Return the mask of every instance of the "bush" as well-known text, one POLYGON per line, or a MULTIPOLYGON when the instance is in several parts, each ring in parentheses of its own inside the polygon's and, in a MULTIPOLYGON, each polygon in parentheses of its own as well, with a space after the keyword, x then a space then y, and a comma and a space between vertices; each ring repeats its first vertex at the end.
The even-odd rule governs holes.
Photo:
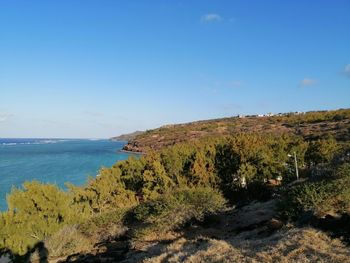
POLYGON ((341 165, 336 169, 335 176, 337 178, 341 178, 345 179, 350 177, 350 163, 345 163, 341 165))
POLYGON ((123 224, 124 217, 127 210, 125 209, 119 209, 114 211, 106 213, 100 214, 91 218, 78 226, 78 230, 83 234, 88 237, 92 240, 96 240, 98 242, 102 240, 102 239, 106 240, 117 237, 125 232, 126 228, 123 224))
MULTIPOLYGON (((266 180, 276 178, 281 175, 288 179, 288 170, 293 166, 287 154, 296 151, 301 172, 308 172, 304 166, 305 156, 309 164, 308 168, 321 172, 323 181, 311 182, 288 189, 281 201, 283 214, 292 217, 307 209, 335 209, 346 212, 350 203, 349 182, 349 166, 344 165, 333 175, 333 167, 329 165, 331 160, 336 164, 349 162, 349 146, 344 145, 338 150, 340 145, 333 138, 309 143, 297 136, 250 133, 236 134, 228 137, 218 136, 180 143, 176 136, 186 133, 183 127, 173 139, 169 138, 164 143, 177 143, 173 146, 156 152, 147 151, 147 155, 139 158, 131 158, 117 163, 110 168, 103 168, 97 178, 91 178, 85 186, 81 187, 69 185, 67 193, 52 185, 44 185, 37 182, 25 183, 21 189, 14 188, 8 199, 8 211, 0 213, 0 249, 10 249, 15 253, 23 255, 40 241, 46 240, 68 225, 78 225, 77 231, 93 240, 110 239, 124 233, 125 227, 123 223, 125 210, 132 211, 132 219, 137 221, 135 230, 132 234, 141 236, 150 232, 164 232, 175 229, 193 220, 201 220, 208 214, 215 213, 224 207, 226 201, 217 191, 221 191, 229 200, 237 204, 252 200, 264 200, 270 197, 271 191, 263 184, 266 180)), ((158 136, 163 136, 161 129, 158 136)), ((219 127, 215 124, 211 129, 219 127)))
POLYGON ((66 226, 59 231, 48 239, 45 243, 46 248, 48 249, 48 253, 50 257, 56 257, 68 255, 73 254, 78 252, 87 251, 92 248, 92 244, 89 239, 79 232, 76 226, 66 226))
POLYGON ((339 149, 339 146, 336 141, 333 137, 328 137, 330 138, 315 141, 310 143, 310 144, 305 154, 305 158, 309 165, 315 165, 325 163, 329 163, 336 154, 339 149))
POLYGON ((126 210, 127 209, 119 209, 114 211, 97 215, 80 224, 81 225, 66 226, 48 239, 45 244, 49 252, 49 255, 55 257, 60 256, 64 256, 91 249, 93 244, 115 238, 126 232, 126 228, 123 224, 123 220, 126 210))
POLYGON ((34 181, 24 183, 22 188, 13 188, 11 192, 7 197, 9 210, 0 214, 0 248, 5 248, 9 249, 16 254, 23 255, 37 243, 51 236, 64 226, 77 223, 82 219, 76 216, 81 211, 72 209, 70 195, 60 190, 57 186, 49 184, 44 184, 34 181))
POLYGON ((333 177, 317 181, 308 181, 304 183, 287 188, 281 195, 281 198, 278 206, 281 213, 285 218, 293 219, 297 219, 301 213, 310 210, 317 214, 322 215, 328 213, 345 213, 350 212, 350 164, 344 164, 339 167, 336 170, 333 177))
POLYGON ((327 200, 329 200, 332 195, 332 184, 324 182, 308 182, 303 184, 302 184, 286 189, 282 195, 281 200, 279 204, 279 208, 285 218, 297 219, 300 214, 305 211, 312 210, 320 209, 322 204, 323 208, 327 204, 327 200))
POLYGON ((141 224, 136 229, 134 233, 134 239, 142 238, 146 235, 152 232, 155 233, 164 233, 175 229, 194 219, 201 221, 205 216, 222 210, 225 206, 225 200, 220 193, 210 188, 198 188, 194 189, 185 189, 179 190, 171 194, 167 194, 156 200, 143 203, 136 207, 133 212, 133 217, 141 224))

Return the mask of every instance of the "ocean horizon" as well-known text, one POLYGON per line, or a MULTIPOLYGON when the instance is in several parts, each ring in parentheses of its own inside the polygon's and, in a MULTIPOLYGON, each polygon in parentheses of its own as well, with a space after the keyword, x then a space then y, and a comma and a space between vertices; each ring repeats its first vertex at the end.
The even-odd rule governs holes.
POLYGON ((24 182, 36 180, 43 183, 50 183, 55 184, 62 189, 66 189, 65 183, 69 182, 75 185, 82 185, 87 182, 89 176, 95 177, 98 173, 101 167, 110 167, 117 161, 126 159, 132 154, 120 151, 126 143, 125 141, 113 141, 106 139, 98 139, 94 138, 86 139, 54 138, 0 138, 0 211, 7 210, 6 195, 10 193, 13 186, 17 187, 21 187, 24 182))

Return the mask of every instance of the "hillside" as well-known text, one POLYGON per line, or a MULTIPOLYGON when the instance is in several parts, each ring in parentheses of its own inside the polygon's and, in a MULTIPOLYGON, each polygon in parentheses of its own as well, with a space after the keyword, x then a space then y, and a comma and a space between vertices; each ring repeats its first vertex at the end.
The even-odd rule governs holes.
POLYGON ((119 141, 129 141, 134 139, 135 137, 144 133, 143 131, 136 131, 132 133, 124 134, 114 137, 110 138, 110 140, 119 141))
POLYGON ((242 116, 193 122, 184 124, 168 125, 133 136, 129 138, 128 143, 123 150, 138 152, 146 152, 148 148, 156 150, 176 144, 176 143, 190 141, 198 138, 233 135, 239 133, 265 133, 282 134, 286 133, 291 134, 300 135, 309 140, 317 139, 329 135, 333 136, 340 141, 345 141, 349 139, 350 123, 350 109, 343 109, 331 111, 317 111, 302 113, 288 113, 271 116, 242 116))
POLYGON ((13 188, 7 198, 8 210, 0 213, 0 261, 6 257, 23 262, 121 262, 347 262, 350 254, 350 160, 349 109, 329 112, 315 112, 298 115, 287 115, 272 117, 251 117, 214 120, 165 127, 139 135, 134 140, 147 140, 150 144, 160 132, 163 139, 156 142, 154 150, 138 157, 134 156, 101 169, 98 177, 90 179, 85 185, 79 186, 67 184, 67 192, 52 184, 43 184, 37 181, 25 182, 21 188, 13 188), (206 136, 180 137, 205 128, 206 136), (233 132, 237 127, 248 132, 233 132))

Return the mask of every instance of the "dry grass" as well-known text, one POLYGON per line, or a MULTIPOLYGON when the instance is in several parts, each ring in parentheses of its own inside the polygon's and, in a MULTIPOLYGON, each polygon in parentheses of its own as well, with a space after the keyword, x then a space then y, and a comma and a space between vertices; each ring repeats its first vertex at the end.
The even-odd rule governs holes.
POLYGON ((256 239, 250 237, 256 235, 256 233, 248 232, 243 233, 234 237, 223 240, 212 239, 204 237, 191 240, 180 238, 168 245, 158 245, 151 248, 141 257, 132 257, 127 260, 129 262, 137 262, 142 260, 149 263, 172 262, 189 262, 193 263, 202 262, 350 262, 350 248, 345 246, 339 239, 332 239, 324 233, 311 228, 305 228, 301 229, 292 229, 280 231, 268 237, 256 239))
POLYGON ((52 257, 58 257, 72 254, 84 251, 88 251, 92 249, 92 245, 88 238, 79 232, 75 226, 69 226, 65 227, 55 234, 45 242, 45 246, 47 247, 49 256, 52 257))

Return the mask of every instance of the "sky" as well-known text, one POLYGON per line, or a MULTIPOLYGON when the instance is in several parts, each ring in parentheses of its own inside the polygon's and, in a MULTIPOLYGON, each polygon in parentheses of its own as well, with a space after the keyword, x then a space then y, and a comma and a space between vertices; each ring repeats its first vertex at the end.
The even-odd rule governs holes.
POLYGON ((107 138, 132 131, 150 129, 166 124, 246 114, 254 114, 350 108, 350 0, 311 0, 307 1, 253 0, 172 1, 140 0, 88 0, 32 1, 0 0, 0 137, 27 138, 107 138))

